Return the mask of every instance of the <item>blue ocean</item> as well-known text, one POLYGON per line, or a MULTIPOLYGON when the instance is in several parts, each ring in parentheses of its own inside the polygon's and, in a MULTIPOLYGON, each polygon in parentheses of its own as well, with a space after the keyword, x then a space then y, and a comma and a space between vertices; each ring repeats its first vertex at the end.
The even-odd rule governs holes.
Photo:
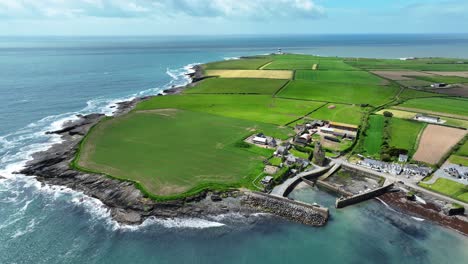
POLYGON ((174 85, 183 85, 189 81, 185 74, 193 64, 273 52, 280 48, 284 51, 329 56, 390 58, 432 56, 468 58, 468 35, 320 35, 306 36, 292 35, 288 36, 257 36, 129 37, 0 37, 0 177, 0 240, 0 263, 269 263, 463 263, 468 259, 468 240, 465 236, 427 221, 397 212, 376 200, 339 210, 334 209, 335 196, 310 188, 299 188, 290 195, 295 199, 319 203, 331 208, 331 219, 325 228, 315 228, 293 223, 261 214, 248 217, 230 214, 204 219, 152 219, 139 226, 123 226, 112 221, 106 208, 97 200, 63 187, 42 185, 32 177, 12 174, 22 168, 34 152, 47 148, 60 139, 44 133, 58 128, 76 115, 98 112, 111 115, 117 102, 140 96, 156 94, 174 85))

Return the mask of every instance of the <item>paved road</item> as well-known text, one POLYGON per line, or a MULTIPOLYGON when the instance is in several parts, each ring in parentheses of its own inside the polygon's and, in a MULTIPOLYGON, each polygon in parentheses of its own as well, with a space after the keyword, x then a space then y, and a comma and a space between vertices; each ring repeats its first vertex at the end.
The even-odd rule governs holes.
POLYGON ((360 170, 374 175, 383 177, 386 179, 386 183, 392 181, 390 182, 402 181, 405 185, 422 193, 428 194, 441 200, 452 203, 456 203, 464 206, 468 211, 468 204, 452 198, 428 190, 419 186, 412 181, 404 177, 400 177, 393 175, 385 173, 380 172, 370 169, 351 163, 350 163, 343 159, 337 159, 333 161, 336 163, 340 163, 346 166, 360 170))

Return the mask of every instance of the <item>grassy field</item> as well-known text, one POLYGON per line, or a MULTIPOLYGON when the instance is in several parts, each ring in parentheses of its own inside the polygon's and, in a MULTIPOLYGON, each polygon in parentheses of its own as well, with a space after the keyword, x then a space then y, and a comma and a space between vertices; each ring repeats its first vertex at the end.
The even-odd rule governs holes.
POLYGON ((382 142, 383 144, 383 135, 384 121, 384 117, 380 115, 371 115, 369 118, 369 127, 367 131, 366 132, 366 136, 364 140, 364 148, 367 154, 372 155, 376 155, 380 153, 382 142))
POLYGON ((127 179, 138 182, 150 193, 159 196, 171 196, 189 192, 195 188, 200 188, 219 185, 230 186, 248 186, 254 177, 261 172, 263 167, 262 161, 273 153, 273 150, 262 149, 254 146, 246 149, 235 144, 251 133, 262 131, 266 133, 274 132, 286 134, 286 130, 273 125, 194 112, 174 109, 161 109, 151 111, 133 112, 127 115, 102 122, 92 130, 83 145, 78 160, 78 165, 86 169, 103 172, 118 178, 127 179))
POLYGON ((459 99, 443 98, 423 98, 419 99, 415 99, 409 100, 398 106, 410 108, 421 109, 436 112, 446 113, 451 114, 468 116, 468 100, 459 99))
POLYGON ((463 145, 458 149, 457 153, 458 155, 468 157, 468 140, 466 141, 465 141, 463 145))
POLYGON ((396 118, 391 118, 390 125, 390 138, 389 145, 393 147, 409 150, 408 151, 410 155, 414 154, 417 147, 416 145, 418 136, 421 132, 425 125, 426 124, 420 122, 402 119, 396 118))
POLYGON ((420 183, 418 184, 423 187, 434 191, 451 197, 455 199, 460 200, 464 202, 468 202, 468 186, 460 183, 443 178, 438 178, 434 184, 430 184, 420 183))
POLYGON ((451 155, 449 158, 449 160, 451 163, 466 166, 468 166, 468 157, 464 156, 455 155, 451 155))
POLYGON ((320 108, 316 111, 309 115, 309 118, 339 122, 356 125, 360 125, 362 116, 365 109, 358 106, 353 105, 333 104, 328 104, 325 106, 320 108), (332 105, 336 107, 333 110, 328 107, 332 105))
POLYGON ((223 94, 267 94, 272 95, 287 83, 287 80, 267 79, 241 78, 210 78, 202 81, 196 86, 185 91, 185 93, 210 93, 214 94, 218 93, 223 94))
POLYGON ((346 60, 347 63, 356 67, 364 69, 381 70, 395 70, 404 69, 408 70, 431 71, 468 71, 468 63, 462 64, 458 64, 459 59, 442 59, 438 58, 426 59, 421 59, 404 61, 393 59, 372 59, 361 58, 357 59, 352 59, 346 60))
POLYGON ((378 85, 382 84, 386 81, 374 75, 364 71, 324 71, 302 70, 297 70, 295 74, 295 80, 308 80, 320 82, 333 82, 346 83, 365 84, 369 84, 378 85))
POLYGON ((205 70, 215 70, 226 69, 249 70, 255 70, 259 68, 265 64, 271 61, 271 58, 264 56, 266 57, 254 57, 245 59, 229 60, 214 62, 205 64, 204 67, 205 70))
POLYGON ((468 83, 468 78, 466 78, 455 76, 438 76, 435 75, 431 76, 407 76, 418 80, 420 80, 432 83, 446 83, 450 84, 459 83, 468 83))
POLYGON ((275 60, 270 64, 263 69, 268 70, 296 70, 300 69, 311 70, 313 65, 318 63, 318 59, 303 59, 297 60, 277 59, 279 60, 275 60))
POLYGON ((283 70, 207 70, 205 73, 206 76, 218 76, 224 78, 258 78, 279 79, 292 79, 293 75, 293 71, 283 70))
MULTIPOLYGON (((395 109, 384 109, 377 112, 375 113, 379 115, 383 115, 383 112, 387 111, 392 113, 394 117, 404 119, 412 119, 416 116, 417 112, 406 111, 395 109)), ((447 121, 443 124, 456 127, 468 128, 468 120, 464 120, 452 118, 444 117, 441 119, 447 121)))
POLYGON ((446 95, 430 92, 421 91, 407 88, 405 88, 401 94, 399 96, 400 98, 405 99, 421 98, 432 97, 442 97, 446 96, 446 95))
POLYGON ((399 89, 393 86, 379 86, 375 85, 353 84, 340 83, 320 82, 302 80, 290 81, 287 86, 278 93, 278 97, 300 99, 324 101, 342 103, 379 105, 390 101, 396 94, 399 89))
POLYGON ((282 99, 264 95, 215 95, 211 94, 201 95, 184 95, 162 96, 155 97, 147 101, 141 103, 135 108, 138 110, 145 110, 165 108, 175 108, 201 112, 205 112, 230 117, 280 125, 291 122, 324 105, 324 103, 318 102, 294 100, 282 99))

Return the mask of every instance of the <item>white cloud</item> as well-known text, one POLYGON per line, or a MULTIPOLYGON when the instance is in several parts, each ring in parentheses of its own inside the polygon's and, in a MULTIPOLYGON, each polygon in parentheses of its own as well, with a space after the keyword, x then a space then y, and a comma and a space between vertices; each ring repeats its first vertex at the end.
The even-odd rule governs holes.
POLYGON ((0 0, 0 17, 6 17, 14 19, 45 17, 74 17, 78 16, 101 17, 172 17, 178 15, 182 15, 190 17, 211 17, 234 18, 256 19, 275 18, 314 18, 324 14, 324 8, 315 4, 313 0, 193 0, 0 0))

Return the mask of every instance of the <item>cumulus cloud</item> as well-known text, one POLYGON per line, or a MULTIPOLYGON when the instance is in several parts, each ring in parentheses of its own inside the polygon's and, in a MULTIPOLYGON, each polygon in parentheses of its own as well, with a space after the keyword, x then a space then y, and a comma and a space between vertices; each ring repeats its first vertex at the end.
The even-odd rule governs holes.
POLYGON ((82 16, 95 17, 170 17, 178 15, 182 15, 190 17, 211 17, 234 18, 256 19, 275 18, 314 18, 322 16, 325 12, 323 7, 318 5, 312 0, 192 0, 39 0, 0 0, 0 17, 6 17, 14 19, 45 17, 51 18, 56 17, 78 17, 82 16))

